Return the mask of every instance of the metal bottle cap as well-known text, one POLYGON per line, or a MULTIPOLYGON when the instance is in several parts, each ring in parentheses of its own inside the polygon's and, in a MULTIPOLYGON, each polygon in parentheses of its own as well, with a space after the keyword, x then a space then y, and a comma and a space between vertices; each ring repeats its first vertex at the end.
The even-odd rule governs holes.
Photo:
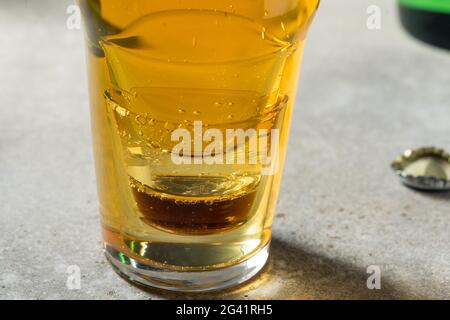
POLYGON ((404 184, 410 187, 423 190, 439 191, 450 190, 450 154, 443 150, 433 147, 426 147, 413 150, 407 150, 397 159, 391 164, 391 167, 400 178, 404 184))

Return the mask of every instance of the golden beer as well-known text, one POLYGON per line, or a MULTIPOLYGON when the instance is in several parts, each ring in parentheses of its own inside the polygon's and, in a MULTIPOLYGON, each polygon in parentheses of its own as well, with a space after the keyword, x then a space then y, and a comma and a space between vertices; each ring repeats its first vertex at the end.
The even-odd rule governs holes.
POLYGON ((217 289, 245 281, 261 269, 266 261, 273 217, 276 204, 305 36, 320 0, 80 0, 80 4, 85 20, 93 131, 101 215, 106 255, 118 272, 142 284, 175 290, 196 291, 217 289))

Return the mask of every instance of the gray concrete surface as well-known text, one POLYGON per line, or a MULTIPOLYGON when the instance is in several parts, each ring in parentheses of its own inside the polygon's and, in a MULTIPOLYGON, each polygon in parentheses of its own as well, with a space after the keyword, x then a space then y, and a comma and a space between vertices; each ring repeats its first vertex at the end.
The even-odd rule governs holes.
POLYGON ((406 148, 431 144, 450 149, 450 53, 424 45, 408 37, 399 26, 393 1, 371 0, 324 1, 311 31, 305 54, 297 109, 294 114, 290 146, 274 232, 273 248, 268 266, 255 280, 238 288, 207 296, 175 294, 153 290, 144 291, 128 283, 116 275, 105 261, 100 248, 100 233, 90 135, 87 92, 81 30, 67 30, 65 25, 67 1, 45 1, 1 0, 0 5, 0 231, 0 299, 143 299, 186 298, 293 299, 450 298, 450 195, 415 192, 400 185, 389 169, 389 162, 406 148), (382 29, 374 32, 366 28, 366 9, 369 4, 378 4, 382 9, 382 29), (377 264, 381 269, 382 290, 368 290, 366 267, 377 264), (67 269, 71 265, 80 266, 82 278, 80 291, 66 288, 67 269))

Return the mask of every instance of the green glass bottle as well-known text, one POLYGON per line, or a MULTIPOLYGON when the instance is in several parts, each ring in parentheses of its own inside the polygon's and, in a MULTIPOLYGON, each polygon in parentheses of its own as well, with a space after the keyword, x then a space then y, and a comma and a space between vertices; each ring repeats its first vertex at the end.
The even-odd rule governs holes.
POLYGON ((406 30, 415 37, 430 44, 443 48, 450 49, 450 0, 399 0, 400 6, 399 12, 401 21, 406 30))

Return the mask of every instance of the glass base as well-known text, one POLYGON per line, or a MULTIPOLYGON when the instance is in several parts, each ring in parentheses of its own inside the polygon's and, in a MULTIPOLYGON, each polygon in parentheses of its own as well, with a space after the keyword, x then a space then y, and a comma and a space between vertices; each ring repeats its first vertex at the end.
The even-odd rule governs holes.
POLYGON ((248 280, 257 274, 264 266, 268 259, 270 243, 269 243, 248 259, 235 265, 220 269, 204 271, 175 271, 146 265, 132 258, 125 255, 105 242, 104 246, 105 256, 119 275, 131 281, 144 286, 174 291, 191 292, 202 292, 219 290, 240 284, 248 280))

